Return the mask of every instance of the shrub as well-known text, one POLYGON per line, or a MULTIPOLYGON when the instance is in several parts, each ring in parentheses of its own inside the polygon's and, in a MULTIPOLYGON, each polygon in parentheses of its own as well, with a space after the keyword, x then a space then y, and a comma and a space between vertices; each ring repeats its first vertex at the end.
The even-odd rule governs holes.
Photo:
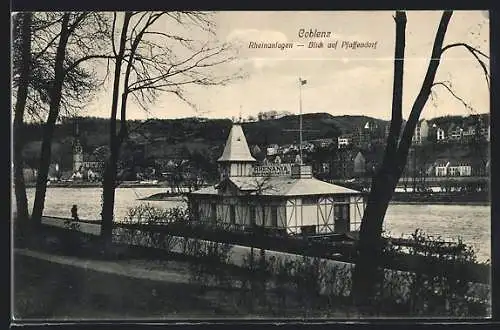
POLYGON ((417 262, 416 270, 412 272, 393 272, 388 276, 384 276, 376 298, 376 303, 381 309, 385 310, 398 308, 403 309, 410 315, 431 316, 451 316, 455 317, 476 316, 487 316, 490 304, 489 293, 489 287, 479 291, 471 281, 471 265, 478 265, 476 254, 471 246, 467 246, 461 239, 451 242, 445 242, 442 238, 425 234, 420 230, 416 230, 411 236, 410 240, 411 244, 402 253, 400 249, 394 249, 390 251, 393 255, 402 254, 413 257, 417 262), (401 289, 406 287, 408 291, 401 295, 401 289))
POLYGON ((165 209, 158 208, 147 204, 141 204, 137 206, 130 208, 122 222, 126 226, 117 228, 114 230, 114 239, 122 244, 149 246, 155 248, 163 249, 170 251, 176 243, 174 238, 168 234, 168 229, 170 225, 178 223, 183 224, 189 221, 188 209, 180 207, 165 209), (135 227, 127 227, 131 225, 135 227))

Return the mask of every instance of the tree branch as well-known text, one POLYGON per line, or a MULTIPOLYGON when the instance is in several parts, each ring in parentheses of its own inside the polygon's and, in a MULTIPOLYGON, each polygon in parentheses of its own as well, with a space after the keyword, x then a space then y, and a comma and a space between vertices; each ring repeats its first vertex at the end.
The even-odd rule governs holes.
POLYGON ((487 83, 488 88, 490 91, 490 86, 489 75, 488 70, 486 65, 482 59, 480 59, 479 55, 481 55, 489 60, 489 56, 488 56, 476 48, 469 45, 465 43, 454 43, 446 46, 442 48, 441 52, 441 56, 446 50, 456 47, 463 47, 465 48, 474 56, 481 66, 487 83))
POLYGON ((93 59, 107 59, 107 60, 117 58, 113 55, 89 55, 80 58, 72 63, 71 65, 66 68, 65 72, 67 73, 71 71, 77 67, 80 64, 85 61, 93 59))
POLYGON ((442 53, 442 48, 448 25, 452 15, 453 11, 444 11, 441 18, 436 34, 431 55, 431 57, 423 83, 413 105, 406 125, 404 129, 402 138, 398 148, 398 170, 402 171, 406 163, 408 152, 416 126, 417 126, 420 115, 430 94, 431 90, 439 65, 442 53))
POLYGON ((449 86, 444 82, 434 82, 432 85, 432 87, 437 86, 442 86, 446 88, 452 95, 454 97, 458 100, 468 109, 472 109, 470 105, 469 105, 460 97, 452 90, 450 86, 449 86))

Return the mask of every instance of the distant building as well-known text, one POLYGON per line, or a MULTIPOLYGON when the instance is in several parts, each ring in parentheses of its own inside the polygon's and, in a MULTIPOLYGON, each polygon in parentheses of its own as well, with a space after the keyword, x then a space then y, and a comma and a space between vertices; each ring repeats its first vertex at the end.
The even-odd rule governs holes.
POLYGON ((476 136, 476 129, 475 127, 471 125, 470 127, 469 125, 466 129, 462 131, 462 139, 465 141, 469 141, 473 140, 476 136))
POLYGON ((326 138, 322 139, 318 139, 307 141, 321 148, 328 148, 330 145, 334 145, 335 143, 334 139, 330 138, 326 138))
POLYGON ((251 153, 254 158, 259 161, 261 161, 266 157, 266 153, 262 152, 261 148, 257 145, 254 145, 251 149, 251 153))
POLYGON ((83 152, 83 148, 79 140, 78 135, 77 135, 74 140, 73 145, 73 172, 77 172, 81 170, 83 166, 83 156, 84 158, 83 152))
POLYGON ((463 161, 458 161, 454 160, 446 161, 441 160, 436 163, 435 168, 435 175, 439 177, 448 176, 472 176, 472 167, 470 163, 463 161))
POLYGON ((355 131, 352 137, 352 144, 356 147, 361 148, 365 148, 370 145, 372 141, 373 125, 369 124, 371 123, 367 121, 363 127, 358 127, 355 131))
POLYGON ((270 156, 275 155, 279 152, 278 151, 279 146, 276 144, 271 144, 273 145, 269 145, 266 150, 267 151, 267 155, 270 156))
POLYGON ((414 134, 412 138, 412 143, 414 143, 420 145, 426 142, 429 134, 429 126, 427 121, 425 120, 421 120, 416 126, 414 134))
POLYGON ((390 121, 385 125, 384 130, 384 138, 387 138, 389 136, 390 130, 390 126, 391 122, 390 121))
POLYGON ((363 150, 363 155, 365 159, 365 170, 366 168, 365 175, 366 175, 370 176, 374 174, 377 169, 382 161, 382 160, 384 153, 376 150, 363 150))
POLYGON ((261 153, 261 150, 259 146, 258 145, 254 145, 251 149, 251 151, 252 155, 256 155, 261 153))
POLYGON ((55 163, 49 165, 48 178, 49 181, 58 181, 61 177, 62 172, 59 166, 59 164, 55 163))
POLYGON ((337 142, 339 150, 340 148, 344 148, 350 145, 352 139, 348 136, 341 136, 339 137, 337 142))
POLYGON ((92 169, 92 173, 100 173, 104 168, 104 162, 98 158, 98 156, 91 154, 84 154, 82 145, 81 144, 79 138, 78 123, 76 123, 75 134, 73 142, 73 173, 80 173, 75 177, 80 178, 80 174, 83 178, 83 172, 86 172, 90 169, 92 169))
POLYGON ((357 153, 354 159, 353 171, 355 176, 363 176, 366 172, 366 160, 364 156, 361 151, 357 153))
POLYGON ((436 141, 439 142, 444 142, 446 138, 445 130, 439 127, 438 127, 436 131, 436 141))
POLYGON ((457 142, 461 140, 462 138, 463 128, 457 125, 451 124, 449 128, 447 133, 449 142, 450 141, 454 141, 457 142))
POLYGON ((480 129, 480 133, 485 139, 485 140, 489 142, 490 140, 490 127, 489 125, 486 127, 482 126, 480 129))
POLYGON ((339 150, 335 154, 332 164, 331 169, 331 173, 333 178, 344 179, 344 180, 354 178, 354 161, 357 154, 359 152, 351 149, 344 148, 339 150))
POLYGON ((302 151, 308 152, 312 152, 314 149, 314 144, 310 142, 304 141, 303 142, 301 147, 302 151))

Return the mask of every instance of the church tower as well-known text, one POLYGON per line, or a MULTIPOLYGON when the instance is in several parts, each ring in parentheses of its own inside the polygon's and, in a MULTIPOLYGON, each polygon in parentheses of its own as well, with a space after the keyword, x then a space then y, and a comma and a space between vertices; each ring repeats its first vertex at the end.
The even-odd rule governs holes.
POLYGON ((253 165, 257 160, 251 155, 244 133, 240 124, 233 124, 222 155, 218 160, 220 171, 221 180, 228 177, 235 177, 250 176, 252 175, 253 165))
POLYGON ((81 168, 83 164, 83 149, 79 140, 79 133, 78 122, 76 122, 75 125, 74 137, 73 146, 73 171, 74 173, 78 172, 81 168))

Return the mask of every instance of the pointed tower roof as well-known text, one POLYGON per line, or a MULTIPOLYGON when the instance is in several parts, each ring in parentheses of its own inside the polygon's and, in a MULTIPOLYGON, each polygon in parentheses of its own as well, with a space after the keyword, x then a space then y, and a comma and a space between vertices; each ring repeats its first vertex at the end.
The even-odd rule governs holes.
POLYGON ((217 160, 220 162, 229 162, 233 161, 238 162, 256 162, 256 160, 251 154, 244 134, 241 125, 235 123, 232 127, 227 140, 225 146, 222 156, 217 160))

